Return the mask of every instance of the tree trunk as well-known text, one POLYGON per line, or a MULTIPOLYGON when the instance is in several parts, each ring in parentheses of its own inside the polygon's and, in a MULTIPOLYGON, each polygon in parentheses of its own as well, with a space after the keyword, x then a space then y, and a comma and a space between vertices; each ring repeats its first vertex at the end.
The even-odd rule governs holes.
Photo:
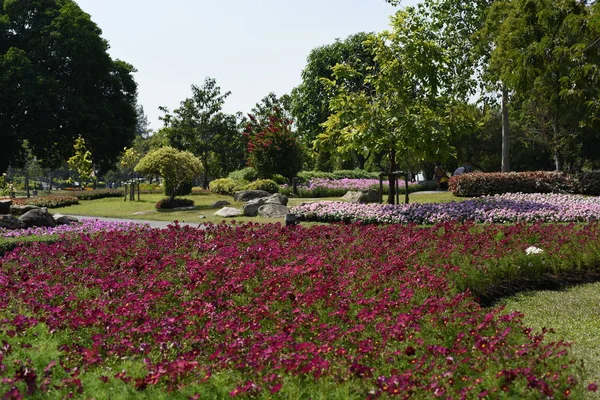
POLYGON ((389 189, 388 200, 388 204, 395 205, 396 185, 396 178, 394 174, 396 167, 396 160, 395 162, 396 154, 396 149, 390 149, 389 154, 389 170, 388 181, 389 189))
POLYGON ((559 152, 556 148, 554 151, 555 170, 558 172, 562 170, 563 169, 563 165, 562 160, 560 156, 559 152))
POLYGON ((510 172, 509 144, 510 132, 509 118, 508 103, 508 90, 503 83, 502 90, 502 151, 501 172, 510 172))
POLYGON ((26 191, 27 198, 30 198, 30 194, 29 177, 29 173, 27 167, 27 165, 24 170, 24 175, 25 181, 24 183, 26 191))
POLYGON ((409 198, 408 181, 408 174, 405 174, 404 182, 405 184, 405 204, 409 204, 409 198))

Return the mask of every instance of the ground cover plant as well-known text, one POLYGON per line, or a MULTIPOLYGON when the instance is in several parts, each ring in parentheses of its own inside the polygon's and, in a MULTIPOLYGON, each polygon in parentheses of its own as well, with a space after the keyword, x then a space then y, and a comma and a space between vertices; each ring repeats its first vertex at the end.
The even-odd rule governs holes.
POLYGON ((575 195, 553 194, 533 194, 509 193, 504 195, 486 196, 475 199, 454 202, 438 203, 419 203, 392 205, 376 204, 365 205, 341 202, 316 202, 301 204, 290 209, 300 220, 309 221, 334 222, 393 223, 433 224, 449 220, 488 223, 537 222, 588 222, 600 219, 600 198, 575 195))
POLYGON ((113 231, 48 245, 38 243, 7 254, 0 261, 0 335, 5 338, 0 349, 0 394, 13 399, 20 395, 81 396, 88 398, 225 398, 231 396, 252 396, 264 398, 375 398, 398 394, 403 398, 579 398, 588 385, 593 391, 596 384, 582 380, 578 365, 569 356, 567 343, 544 341, 544 334, 524 327, 520 313, 507 313, 501 308, 482 308, 472 293, 485 293, 485 289, 534 273, 594 270, 600 259, 600 225, 483 225, 447 223, 428 228, 397 225, 337 225, 283 228, 280 224, 212 225, 202 230, 175 226, 165 230, 113 231))

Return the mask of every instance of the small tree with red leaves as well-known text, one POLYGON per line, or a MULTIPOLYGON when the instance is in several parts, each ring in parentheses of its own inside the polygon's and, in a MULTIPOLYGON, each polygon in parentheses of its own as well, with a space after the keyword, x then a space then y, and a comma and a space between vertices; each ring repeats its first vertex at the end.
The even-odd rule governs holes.
POLYGON ((293 120, 284 117, 275 109, 266 123, 260 123, 254 115, 249 114, 250 121, 246 126, 244 134, 248 139, 248 164, 255 168, 260 178, 269 179, 275 174, 279 174, 285 177, 291 182, 292 180, 302 168, 302 151, 299 143, 292 129, 293 120))

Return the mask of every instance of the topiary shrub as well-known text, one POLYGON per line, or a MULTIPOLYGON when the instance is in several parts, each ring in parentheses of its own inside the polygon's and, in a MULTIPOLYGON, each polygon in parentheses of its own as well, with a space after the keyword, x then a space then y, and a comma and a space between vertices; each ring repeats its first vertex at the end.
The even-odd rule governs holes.
POLYGON ((245 186, 242 190, 262 190, 266 191, 270 193, 279 193, 279 185, 275 181, 268 179, 264 179, 262 180, 258 180, 250 183, 245 186))
MULTIPOLYGON (((193 183, 189 182, 178 184, 174 192, 174 196, 183 196, 188 195, 192 193, 193 183)), ((163 183, 164 193, 165 195, 169 195, 172 193, 172 189, 170 184, 166 179, 163 183)))
POLYGON ((229 178, 222 178, 211 181, 209 185, 209 190, 213 193, 224 195, 232 195, 236 191, 242 190, 250 183, 245 180, 236 180, 229 178))
POLYGON ((246 168, 229 173, 228 178, 239 181, 241 180, 248 181, 250 182, 255 180, 258 179, 258 174, 256 170, 254 168, 250 167, 246 167, 246 168))
POLYGON ((286 178, 282 175, 278 174, 274 174, 271 178, 271 180, 275 181, 276 183, 280 185, 289 183, 287 178, 286 178))
POLYGON ((156 203, 155 206, 156 209, 170 209, 184 207, 189 207, 194 206, 194 201, 189 199, 176 198, 174 199, 168 198, 164 198, 156 203))

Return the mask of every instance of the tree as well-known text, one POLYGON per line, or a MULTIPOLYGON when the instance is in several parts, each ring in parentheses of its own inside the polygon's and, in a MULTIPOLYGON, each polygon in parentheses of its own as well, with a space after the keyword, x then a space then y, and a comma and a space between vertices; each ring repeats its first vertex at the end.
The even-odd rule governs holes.
POLYGON ((171 146, 182 150, 187 149, 200 159, 204 167, 203 186, 208 187, 209 179, 218 173, 228 169, 225 163, 230 163, 230 168, 237 169, 243 164, 243 137, 237 126, 237 116, 228 115, 221 111, 226 98, 231 94, 228 92, 222 93, 214 78, 206 78, 202 86, 192 85, 192 97, 182 101, 180 107, 175 109, 171 115, 166 107, 160 107, 166 114, 161 118, 164 124, 162 131, 167 138, 171 146))
POLYGON ((496 34, 496 47, 491 55, 491 66, 500 78, 513 93, 513 97, 520 107, 519 117, 526 129, 525 134, 540 144, 546 144, 553 155, 556 170, 563 170, 566 164, 574 166, 580 163, 582 135, 593 127, 598 118, 598 67, 600 63, 600 47, 597 40, 598 26, 594 23, 592 11, 587 2, 575 0, 516 0, 508 2, 496 2, 489 16, 499 22, 496 34))
POLYGON ((27 141, 33 154, 45 166, 55 166, 69 157, 70 149, 64 143, 72 143, 81 134, 92 153, 96 164, 105 167, 113 164, 123 147, 129 144, 135 135, 136 115, 134 107, 137 88, 132 76, 134 68, 125 62, 111 59, 107 52, 108 44, 101 36, 101 31, 73 0, 3 0, 0 9, 0 139, 4 145, 0 149, 0 171, 5 170, 9 164, 22 165, 27 156, 21 145, 27 141))
POLYGON ((167 146, 150 152, 137 163, 134 170, 142 174, 157 174, 163 177, 165 190, 169 189, 169 192, 164 194, 168 194, 173 201, 177 192, 177 188, 181 185, 188 183, 201 174, 202 170, 202 165, 199 159, 194 156, 191 152, 185 151, 179 151, 171 147, 167 146))
MULTIPOLYGON (((343 84, 351 92, 357 92, 367 90, 363 78, 368 75, 368 70, 375 65, 371 51, 364 43, 370 35, 366 33, 357 33, 343 40, 338 39, 332 44, 318 47, 312 50, 307 58, 307 64, 302 73, 302 83, 292 91, 291 100, 292 114, 297 127, 299 139, 308 150, 317 150, 316 159, 312 160, 317 170, 332 170, 331 156, 323 148, 313 149, 313 141, 326 130, 322 125, 330 115, 330 103, 336 94, 322 79, 330 80, 334 79, 332 68, 337 64, 351 65, 358 73, 343 84)), ((366 158, 362 151, 356 154, 359 167, 364 168, 366 158)))
POLYGON ((256 169, 259 177, 267 179, 276 174, 280 174, 287 178, 291 184, 293 179, 302 167, 302 151, 300 145, 291 128, 293 120, 283 118, 275 113, 269 115, 269 122, 266 126, 258 120, 251 114, 249 114, 250 121, 247 125, 244 135, 248 138, 248 164, 256 169))
POLYGON ((92 154, 87 150, 85 141, 80 135, 76 140, 73 147, 75 154, 67 160, 70 171, 71 170, 77 174, 80 188, 85 188, 92 177, 94 172, 93 167, 92 154))
POLYGON ((354 78, 361 73, 349 65, 338 64, 334 69, 335 80, 326 81, 338 93, 330 104, 331 114, 324 126, 327 130, 317 138, 317 143, 339 152, 371 150, 378 153, 385 153, 388 159, 389 191, 388 202, 394 205, 396 173, 400 167, 407 173, 415 170, 416 165, 424 160, 439 159, 443 161, 454 152, 449 143, 454 127, 465 125, 470 119, 469 114, 464 111, 464 104, 450 97, 451 90, 446 79, 451 69, 445 49, 432 39, 433 30, 424 16, 413 7, 398 12, 392 21, 393 30, 372 37, 367 43, 371 46, 377 66, 364 79, 371 91, 353 92, 340 83, 354 78))

